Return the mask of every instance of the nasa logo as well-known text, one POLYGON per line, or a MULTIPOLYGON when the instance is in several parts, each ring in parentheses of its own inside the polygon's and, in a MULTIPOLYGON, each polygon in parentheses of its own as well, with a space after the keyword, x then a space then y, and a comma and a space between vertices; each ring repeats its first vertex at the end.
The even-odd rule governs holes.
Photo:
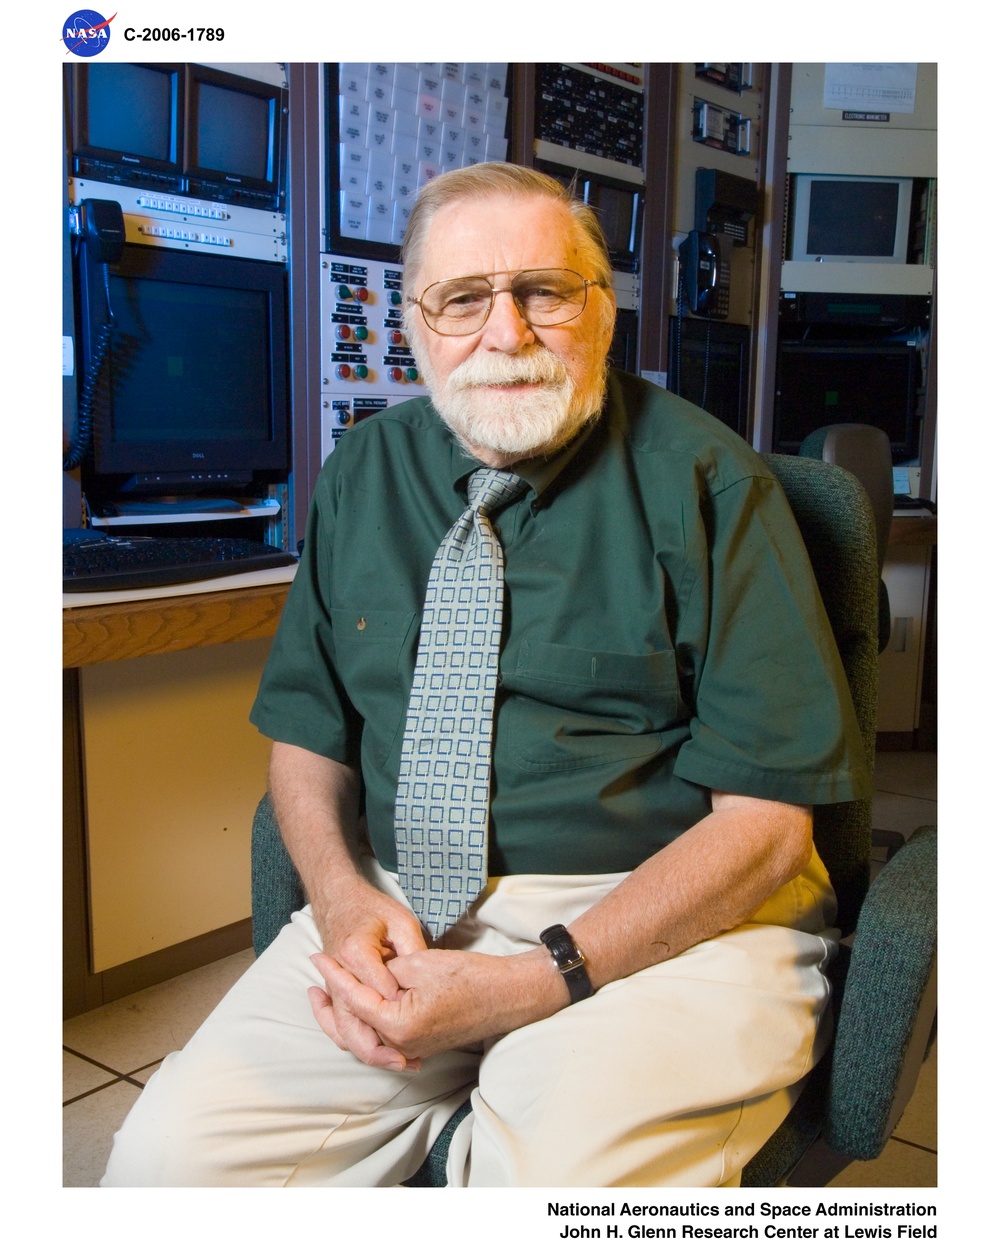
POLYGON ((64 23, 62 39, 68 51, 83 57, 92 57, 100 53, 107 47, 110 40, 110 24, 116 15, 106 19, 94 10, 80 10, 70 15, 64 23))

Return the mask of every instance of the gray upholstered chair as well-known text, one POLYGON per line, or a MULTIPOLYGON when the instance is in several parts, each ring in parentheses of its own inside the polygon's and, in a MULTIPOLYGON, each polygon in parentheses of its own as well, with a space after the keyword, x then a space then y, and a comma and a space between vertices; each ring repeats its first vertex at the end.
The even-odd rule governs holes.
MULTIPOLYGON (((814 809, 815 838, 838 893, 840 926, 848 939, 832 968, 835 1024, 834 1042, 787 1119, 744 1170, 743 1186, 824 1185, 851 1160, 869 1160, 878 1157, 910 1096, 933 1029, 936 999, 936 830, 920 828, 870 884, 871 801, 861 800, 814 809)), ((871 506, 864 489, 854 475, 816 458, 772 456, 766 458, 784 489, 801 530, 841 654, 869 759, 874 763, 877 687, 879 565, 871 506)), ((281 842, 267 797, 263 798, 253 824, 253 916, 255 949, 263 950, 303 900, 301 885, 281 842)), ((469 1110, 466 1103, 441 1134, 424 1164, 409 1185, 444 1186, 444 1163, 454 1126, 469 1110)))

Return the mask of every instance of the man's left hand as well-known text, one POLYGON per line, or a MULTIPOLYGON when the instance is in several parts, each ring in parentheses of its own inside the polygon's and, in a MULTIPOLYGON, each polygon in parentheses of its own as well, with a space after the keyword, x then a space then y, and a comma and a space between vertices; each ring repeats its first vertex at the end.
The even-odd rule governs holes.
POLYGON ((430 949, 388 960, 387 967, 401 988, 395 997, 385 998, 359 980, 329 956, 318 952, 312 960, 326 982, 327 993, 315 986, 309 992, 317 1022, 337 1045, 369 1063, 371 1059, 357 1052, 336 1026, 337 1012, 347 1012, 376 1032, 385 1047, 412 1060, 476 1043, 556 1012, 565 1002, 565 991, 545 948, 515 956, 493 956, 450 950, 430 949))

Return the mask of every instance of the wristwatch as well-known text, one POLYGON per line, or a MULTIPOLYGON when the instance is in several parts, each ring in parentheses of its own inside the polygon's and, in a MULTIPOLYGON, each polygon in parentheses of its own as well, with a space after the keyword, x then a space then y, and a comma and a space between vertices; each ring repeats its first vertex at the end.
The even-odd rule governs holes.
POLYGON ((585 966, 585 957, 564 925, 556 924, 545 929, 540 935, 540 941, 547 946, 557 970, 563 977, 570 995, 571 1003, 575 1003, 592 995, 594 990, 585 966))

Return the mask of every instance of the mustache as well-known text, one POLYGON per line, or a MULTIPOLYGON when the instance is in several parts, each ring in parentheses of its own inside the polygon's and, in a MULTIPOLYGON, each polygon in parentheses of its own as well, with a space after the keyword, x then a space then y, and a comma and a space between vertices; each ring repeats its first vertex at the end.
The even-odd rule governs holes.
POLYGON ((520 384, 535 384, 561 386, 567 381, 568 373, 561 359, 546 348, 536 348, 513 356, 493 352, 471 357, 455 368, 448 380, 448 389, 454 391, 483 386, 500 386, 520 384))

